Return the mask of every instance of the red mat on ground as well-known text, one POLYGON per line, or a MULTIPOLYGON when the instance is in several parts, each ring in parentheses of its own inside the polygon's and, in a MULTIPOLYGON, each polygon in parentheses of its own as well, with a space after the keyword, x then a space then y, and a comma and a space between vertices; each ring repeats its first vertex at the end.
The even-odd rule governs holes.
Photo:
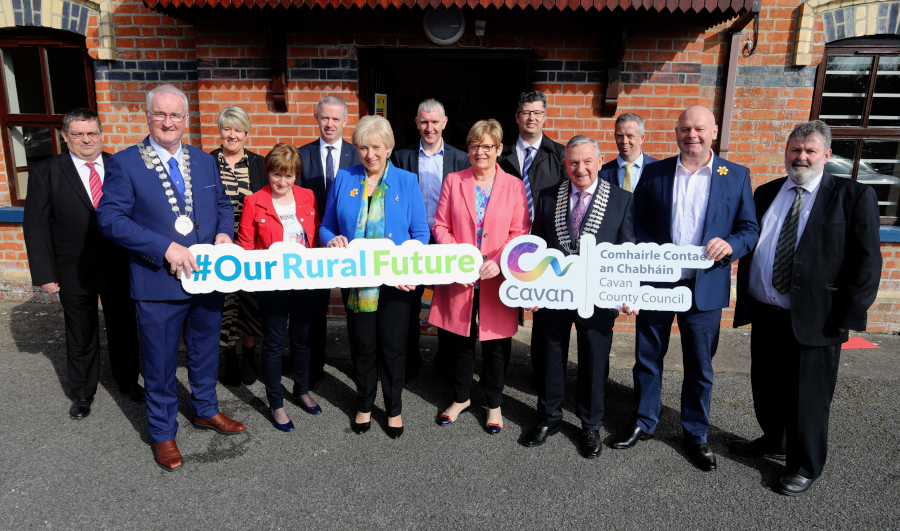
POLYGON ((848 341, 842 344, 842 349, 876 349, 880 348, 880 347, 860 337, 850 337, 848 341))

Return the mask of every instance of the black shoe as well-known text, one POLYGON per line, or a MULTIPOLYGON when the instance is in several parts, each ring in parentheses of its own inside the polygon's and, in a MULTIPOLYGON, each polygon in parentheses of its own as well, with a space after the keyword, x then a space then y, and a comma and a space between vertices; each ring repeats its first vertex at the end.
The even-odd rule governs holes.
POLYGON ((224 386, 235 387, 241 385, 241 373, 238 355, 233 347, 224 351, 223 355, 225 360, 225 366, 220 376, 220 380, 224 386))
POLYGON ((134 383, 126 387, 120 387, 119 389, 120 393, 129 396, 132 401, 136 403, 145 403, 146 401, 144 388, 138 384, 134 383))
POLYGON ((362 434, 368 431, 371 427, 371 420, 363 423, 356 423, 355 421, 351 421, 351 425, 350 426, 352 431, 357 435, 362 434))
POLYGON ((655 435, 647 433, 640 427, 636 423, 632 427, 627 430, 620 432, 612 442, 611 447, 615 449, 626 449, 634 447, 638 441, 652 439, 655 435))
POLYGON ((388 436, 392 439, 397 439, 401 437, 404 431, 404 426, 396 427, 387 426, 387 432, 388 436))
POLYGON ((543 421, 541 423, 528 431, 523 435, 520 441, 520 444, 526 447, 534 447, 539 446, 545 443, 548 437, 558 433, 559 429, 558 425, 551 427, 547 426, 543 421))
POLYGON ((91 396, 86 398, 78 398, 73 401, 69 411, 70 417, 75 420, 80 420, 88 416, 91 411, 90 407, 95 397, 91 396))
POLYGON ((759 458, 763 457, 785 461, 786 457, 784 450, 772 452, 765 448, 761 438, 752 441, 742 440, 732 441, 729 445, 729 450, 733 453, 743 457, 752 458, 759 458))
POLYGON ((686 449, 691 459, 698 468, 704 471, 715 471, 717 467, 716 458, 715 454, 710 450, 707 443, 691 443, 685 442, 686 449))
POLYGON ((257 374, 255 362, 255 348, 245 348, 242 354, 241 383, 248 386, 256 382, 257 378, 257 374))
POLYGON ((795 473, 793 474, 788 474, 780 478, 779 482, 775 488, 779 493, 789 496, 797 496, 805 494, 814 484, 818 482, 820 478, 809 479, 795 473))
POLYGON ((599 431, 588 427, 584 427, 580 436, 579 443, 582 456, 588 459, 594 459, 600 456, 602 448, 599 435, 599 431))

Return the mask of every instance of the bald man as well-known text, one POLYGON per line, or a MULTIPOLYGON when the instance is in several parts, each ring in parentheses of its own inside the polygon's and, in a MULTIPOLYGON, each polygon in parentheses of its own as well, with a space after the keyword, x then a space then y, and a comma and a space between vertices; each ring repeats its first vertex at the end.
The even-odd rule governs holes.
POLYGON ((647 243, 705 246, 706 255, 716 262, 710 269, 683 269, 679 281, 672 283, 647 283, 659 288, 689 287, 693 294, 691 309, 683 312, 643 311, 638 315, 636 325, 636 362, 633 371, 637 408, 635 421, 631 427, 617 435, 611 444, 614 449, 632 448, 640 440, 652 438, 659 420, 663 364, 669 341, 670 330, 676 315, 681 337, 684 362, 684 377, 681 396, 681 421, 687 453, 698 468, 707 472, 716 470, 716 457, 707 444, 713 376, 711 361, 717 349, 722 309, 730 304, 731 264, 754 249, 759 233, 748 168, 718 158, 710 149, 718 131, 713 114, 706 108, 694 105, 680 115, 675 131, 680 154, 647 166, 634 192, 634 224, 637 241, 647 243))

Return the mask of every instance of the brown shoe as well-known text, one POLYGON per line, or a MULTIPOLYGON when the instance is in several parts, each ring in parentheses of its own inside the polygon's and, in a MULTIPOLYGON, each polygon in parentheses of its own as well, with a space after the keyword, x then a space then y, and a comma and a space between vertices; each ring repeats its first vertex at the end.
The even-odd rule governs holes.
POLYGON ((177 447, 175 440, 152 444, 153 453, 157 464, 165 470, 170 472, 183 466, 183 459, 181 454, 177 447))
POLYGON ((202 419, 196 418, 192 421, 194 426, 201 429, 212 429, 221 434, 228 435, 236 434, 245 430, 246 426, 233 420, 220 412, 210 419, 202 419))

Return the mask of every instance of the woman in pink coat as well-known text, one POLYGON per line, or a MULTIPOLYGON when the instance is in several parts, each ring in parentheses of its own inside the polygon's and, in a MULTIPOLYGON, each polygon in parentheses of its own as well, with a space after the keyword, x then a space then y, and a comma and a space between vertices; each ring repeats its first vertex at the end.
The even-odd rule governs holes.
POLYGON ((511 338, 518 330, 518 309, 505 306, 499 299, 499 288, 502 282, 499 260, 507 243, 530 230, 529 213, 524 185, 521 180, 502 171, 495 161, 502 150, 502 128, 495 119, 478 121, 470 130, 467 139, 471 168, 448 175, 443 184, 433 226, 433 237, 438 244, 468 243, 480 248, 484 260, 479 280, 471 284, 436 285, 428 322, 438 327, 440 348, 455 358, 454 384, 455 400, 438 419, 439 425, 450 425, 471 405, 470 394, 473 380, 475 341, 481 339, 484 371, 481 381, 488 405, 487 432, 497 434, 502 428, 501 406, 505 375, 511 352, 511 338))

